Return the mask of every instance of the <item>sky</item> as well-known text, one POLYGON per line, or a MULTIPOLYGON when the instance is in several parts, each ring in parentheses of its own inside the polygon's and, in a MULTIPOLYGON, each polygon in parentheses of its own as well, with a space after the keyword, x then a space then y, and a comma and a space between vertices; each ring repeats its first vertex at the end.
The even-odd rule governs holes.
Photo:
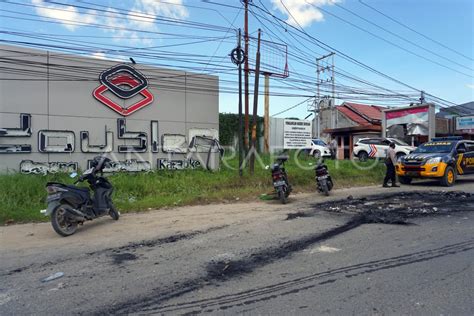
MULTIPOLYGON (((427 101, 436 102, 441 107, 474 101, 474 0, 254 0, 250 6, 249 31, 252 37, 256 37, 258 28, 262 29, 262 68, 283 71, 285 67, 285 53, 287 49, 289 77, 285 78, 270 77, 270 115, 305 118, 316 94, 316 59, 335 50, 336 103, 347 101, 388 106, 402 106, 418 100, 420 90, 427 91, 427 101), (377 70, 379 74, 367 70, 367 66, 377 70)), ((38 47, 101 58, 128 61, 130 56, 139 63, 217 75, 220 79, 219 107, 221 112, 237 112, 237 69, 228 56, 237 43, 236 29, 243 28, 244 17, 241 0, 144 0, 102 1, 86 0, 74 1, 12 0, 0 2, 0 41, 9 44, 38 47)), ((330 94, 331 86, 324 84, 321 95, 330 94)), ((262 114, 263 96, 259 96, 259 114, 262 114)), ((253 95, 254 78, 250 77, 250 89, 253 95)), ((260 81, 260 93, 263 94, 263 81, 263 76, 260 81)), ((251 64, 255 58, 251 49, 251 64)))

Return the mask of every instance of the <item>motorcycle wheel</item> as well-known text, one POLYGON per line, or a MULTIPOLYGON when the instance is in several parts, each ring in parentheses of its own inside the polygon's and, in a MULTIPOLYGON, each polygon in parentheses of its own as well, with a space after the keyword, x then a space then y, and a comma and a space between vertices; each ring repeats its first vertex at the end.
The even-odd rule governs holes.
POLYGON ((113 220, 118 220, 120 217, 120 213, 116 210, 115 206, 111 203, 111 208, 110 206, 109 214, 113 220))
POLYGON ((333 187, 333 183, 331 179, 329 182, 328 180, 328 187, 329 191, 331 191, 333 187))
POLYGON ((51 222, 52 226, 56 233, 64 237, 70 236, 75 233, 77 229, 78 223, 70 221, 67 215, 67 210, 70 206, 65 204, 61 204, 52 211, 51 218, 51 222))
POLYGON ((321 184, 322 189, 322 193, 323 192, 325 196, 329 196, 329 191, 328 184, 329 183, 325 182, 321 184))
POLYGON ((287 197, 284 191, 285 190, 279 190, 278 192, 278 196, 280 201, 282 204, 286 204, 287 202, 287 197))

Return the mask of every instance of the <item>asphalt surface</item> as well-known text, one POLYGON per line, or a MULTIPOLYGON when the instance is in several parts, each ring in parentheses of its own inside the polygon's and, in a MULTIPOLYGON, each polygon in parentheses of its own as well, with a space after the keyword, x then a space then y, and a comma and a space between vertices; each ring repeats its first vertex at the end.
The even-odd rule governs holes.
POLYGON ((131 314, 219 314, 270 315, 359 314, 474 315, 474 273, 472 265, 474 254, 474 178, 466 178, 453 188, 442 188, 429 181, 392 189, 371 187, 334 191, 332 197, 326 198, 316 194, 295 195, 285 207, 272 201, 190 207, 126 215, 117 222, 105 218, 85 225, 73 236, 64 239, 55 235, 48 223, 0 227, 1 244, 0 279, 0 315, 131 314), (45 283, 41 280, 58 272, 65 273, 62 277, 45 283))

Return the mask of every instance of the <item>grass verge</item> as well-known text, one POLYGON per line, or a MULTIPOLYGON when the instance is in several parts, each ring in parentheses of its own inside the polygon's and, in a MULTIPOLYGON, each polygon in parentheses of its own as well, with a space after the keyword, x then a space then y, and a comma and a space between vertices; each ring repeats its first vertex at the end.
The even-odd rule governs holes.
MULTIPOLYGON (((223 165, 220 171, 212 172, 201 170, 161 171, 150 173, 126 174, 117 174, 108 176, 115 187, 114 202, 121 212, 145 211, 158 208, 216 202, 256 199, 262 194, 272 192, 272 184, 269 170, 265 170, 264 165, 271 163, 269 156, 262 156, 262 163, 257 163, 254 176, 250 176, 247 172, 241 179, 235 169, 238 164, 236 159, 226 159, 226 165, 232 167, 232 169, 223 165)), ((56 181, 66 183, 74 182, 65 174, 54 174, 43 176, 18 174, 10 174, 0 175, 0 224, 15 223, 22 223, 34 221, 45 221, 50 220, 40 214, 39 210, 46 208, 45 200, 46 196, 45 185, 48 181, 56 181)), ((336 188, 351 187, 381 183, 384 172, 383 164, 371 162, 364 163, 348 161, 335 161, 329 160, 325 162, 328 166, 336 188)), ((286 167, 290 181, 294 188, 294 192, 306 192, 315 191, 314 168, 314 159, 306 157, 299 158, 298 162, 290 156, 290 160, 286 163, 286 167)))

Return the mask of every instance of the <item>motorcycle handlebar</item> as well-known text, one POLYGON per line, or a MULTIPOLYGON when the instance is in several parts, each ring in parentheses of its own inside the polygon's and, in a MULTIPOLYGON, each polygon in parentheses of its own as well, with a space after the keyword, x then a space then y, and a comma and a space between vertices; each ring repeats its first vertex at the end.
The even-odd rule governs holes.
POLYGON ((87 178, 83 175, 82 175, 73 183, 76 184, 80 182, 82 182, 87 178))

